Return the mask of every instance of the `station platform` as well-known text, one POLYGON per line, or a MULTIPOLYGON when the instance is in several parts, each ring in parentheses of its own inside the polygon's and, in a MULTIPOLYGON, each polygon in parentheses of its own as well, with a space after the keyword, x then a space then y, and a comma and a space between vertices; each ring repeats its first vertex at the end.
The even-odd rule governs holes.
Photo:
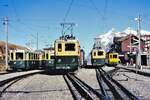
POLYGON ((139 68, 135 66, 127 65, 129 66, 118 65, 118 67, 126 69, 131 69, 129 70, 137 71, 137 72, 146 74, 146 76, 150 76, 150 66, 142 66, 142 69, 139 68))

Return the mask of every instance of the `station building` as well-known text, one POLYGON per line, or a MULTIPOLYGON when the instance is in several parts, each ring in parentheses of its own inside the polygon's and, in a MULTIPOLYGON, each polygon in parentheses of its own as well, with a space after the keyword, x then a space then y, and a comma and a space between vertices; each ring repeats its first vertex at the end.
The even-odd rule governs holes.
MULTIPOLYGON (((6 43, 4 41, 0 41, 0 71, 3 70, 5 70, 5 55, 6 57, 5 50, 6 52, 5 47, 6 43)), ((8 51, 11 50, 28 50, 28 48, 26 47, 14 44, 8 43, 8 51)), ((8 60, 9 58, 9 51, 8 53, 8 60)))
MULTIPOLYGON (((120 46, 120 54, 123 54, 124 55, 124 59, 127 59, 124 61, 130 62, 131 58, 134 59, 134 63, 138 62, 137 61, 137 55, 139 50, 138 49, 138 37, 132 34, 129 34, 129 35, 122 37, 114 37, 114 44, 116 44, 119 48, 120 46)), ((141 50, 141 65, 150 66, 150 54, 149 49, 150 51, 149 47, 150 49, 150 35, 142 35, 141 38, 141 46, 140 44, 141 50)))

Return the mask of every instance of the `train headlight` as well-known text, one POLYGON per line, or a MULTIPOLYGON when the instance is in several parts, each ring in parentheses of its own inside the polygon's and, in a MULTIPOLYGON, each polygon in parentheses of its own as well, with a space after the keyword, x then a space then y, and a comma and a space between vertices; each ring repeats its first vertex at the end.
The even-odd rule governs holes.
POLYGON ((13 63, 16 64, 16 62, 13 63))
POLYGON ((72 61, 73 64, 75 62, 75 58, 73 58, 72 61))
POLYGON ((66 68, 66 69, 70 69, 70 68, 69 64, 66 68))
POLYGON ((58 63, 59 63, 63 60, 60 59, 58 59, 58 63))

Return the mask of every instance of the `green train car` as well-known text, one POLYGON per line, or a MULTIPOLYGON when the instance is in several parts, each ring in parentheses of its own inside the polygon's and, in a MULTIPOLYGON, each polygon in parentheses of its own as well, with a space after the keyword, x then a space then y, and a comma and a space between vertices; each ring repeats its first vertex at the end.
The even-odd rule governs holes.
POLYGON ((39 54, 38 53, 25 50, 10 50, 9 53, 10 51, 9 57, 10 55, 9 59, 10 57, 9 62, 10 70, 22 71, 23 70, 37 69, 39 66, 39 54))
POLYGON ((54 50, 45 50, 43 54, 42 63, 42 67, 47 70, 55 69, 54 66, 54 61, 55 61, 54 57, 55 59, 54 54, 54 50))

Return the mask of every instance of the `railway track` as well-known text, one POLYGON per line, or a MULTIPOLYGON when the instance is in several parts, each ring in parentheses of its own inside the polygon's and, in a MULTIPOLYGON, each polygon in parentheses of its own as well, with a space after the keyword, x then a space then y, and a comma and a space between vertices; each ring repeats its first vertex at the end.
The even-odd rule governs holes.
POLYGON ((150 78, 150 73, 141 71, 137 69, 127 68, 118 66, 115 68, 123 69, 133 72, 137 74, 145 76, 149 76, 150 78))
POLYGON ((88 85, 77 77, 75 75, 67 74, 68 75, 64 75, 64 79, 66 82, 69 88, 72 95, 75 100, 78 100, 83 98, 87 100, 97 100, 101 99, 99 100, 104 100, 104 96, 99 92, 88 85))
POLYGON ((0 86, 4 86, 3 85, 8 83, 9 82, 18 78, 25 77, 26 76, 35 74, 44 72, 44 70, 32 70, 34 71, 21 72, 11 73, 3 75, 0 76, 0 86))
POLYGON ((0 93, 0 97, 2 97, 2 96, 8 88, 12 86, 14 84, 22 79, 26 78, 30 76, 31 76, 33 75, 29 75, 25 76, 13 79, 14 80, 9 81, 4 84, 0 86, 1 88, 0 93))
POLYGON ((21 72, 12 73, 6 74, 0 77, 0 89, 1 89, 0 93, 0 97, 2 97, 3 93, 10 87, 17 82, 22 79, 36 74, 43 72, 42 70, 37 70, 35 71, 21 72))
POLYGON ((112 99, 108 93, 105 88, 106 86, 107 84, 107 86, 111 92, 112 96, 113 94, 114 99, 121 100, 125 99, 124 100, 130 99, 133 100, 138 100, 140 99, 128 90, 122 85, 117 81, 113 79, 110 75, 101 68, 102 69, 97 69, 96 71, 97 79, 99 83, 102 93, 104 96, 106 100, 108 100, 112 99))

